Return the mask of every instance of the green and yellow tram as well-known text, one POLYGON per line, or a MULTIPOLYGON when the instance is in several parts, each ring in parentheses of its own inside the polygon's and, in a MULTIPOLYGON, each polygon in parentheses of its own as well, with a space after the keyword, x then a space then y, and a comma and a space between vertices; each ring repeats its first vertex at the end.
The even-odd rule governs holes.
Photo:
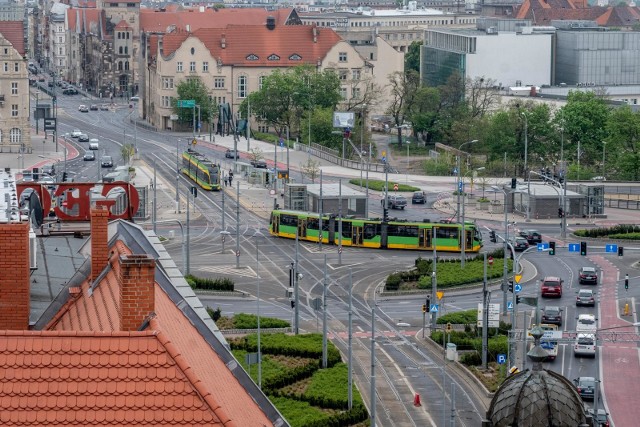
POLYGON ((201 187, 206 190, 213 191, 211 190, 218 191, 221 189, 221 167, 208 159, 203 155, 191 149, 189 149, 182 154, 182 173, 189 177, 201 187))
MULTIPOLYGON (((465 239, 465 252, 478 252, 483 246, 481 233, 474 223, 466 222, 463 234, 461 224, 392 221, 386 223, 380 220, 364 219, 342 218, 342 245, 357 247, 420 250, 430 250, 460 252, 463 235, 465 239)), ((321 234, 323 243, 340 245, 339 226, 340 221, 333 215, 322 215, 322 233, 319 232, 320 224, 320 214, 278 209, 272 211, 269 229, 271 235, 295 239, 297 233, 299 239, 318 243, 321 234)))

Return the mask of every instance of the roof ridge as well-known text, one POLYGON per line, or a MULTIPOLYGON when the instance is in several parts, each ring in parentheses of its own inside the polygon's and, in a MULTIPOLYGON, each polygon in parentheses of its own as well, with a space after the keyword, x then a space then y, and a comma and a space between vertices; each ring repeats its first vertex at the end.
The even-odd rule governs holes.
POLYGON ((129 337, 133 338, 155 336, 160 332, 154 330, 134 331, 80 331, 58 330, 0 330, 0 337, 5 336, 9 337, 16 336, 26 336, 67 337, 91 337, 98 338, 129 337))
POLYGON ((167 334, 163 332, 160 327, 160 323, 156 317, 150 320, 150 327, 157 332, 157 338, 160 343, 165 349, 171 358, 175 360, 178 369, 180 369, 194 389, 224 426, 229 427, 236 427, 235 422, 228 416, 227 412, 217 401, 209 390, 205 388, 204 383, 196 375, 193 369, 179 351, 177 346, 172 342, 167 334))

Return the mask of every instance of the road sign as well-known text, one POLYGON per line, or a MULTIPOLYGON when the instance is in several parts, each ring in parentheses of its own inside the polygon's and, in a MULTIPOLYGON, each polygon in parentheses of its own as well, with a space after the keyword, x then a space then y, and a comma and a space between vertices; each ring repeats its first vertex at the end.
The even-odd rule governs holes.
POLYGON ((311 305, 314 310, 318 311, 322 309, 322 299, 320 298, 316 298, 311 301, 312 304, 311 305))
POLYGON ((522 291, 522 285, 518 284, 516 284, 514 288, 515 293, 518 293, 522 291))
POLYGON ((506 355, 504 354, 498 354, 497 357, 497 363, 500 364, 505 364, 507 360, 506 359, 506 355))
MULTIPOLYGON (((499 327, 500 311, 500 304, 495 304, 491 303, 493 304, 488 304, 488 313, 489 327, 495 328, 499 327)), ((482 328, 483 322, 483 310, 482 303, 478 303, 478 309, 477 326, 482 328)))
POLYGON ((194 138, 191 143, 193 144, 191 145, 197 145, 197 140, 194 138))
POLYGON ((458 173, 458 169, 456 168, 454 168, 453 171, 454 174, 457 174, 458 173))
POLYGON ((430 312, 435 313, 433 312, 437 313, 438 311, 438 309, 439 305, 437 304, 432 304, 430 307, 430 312))
POLYGON ((44 118, 44 129, 47 130, 56 130, 56 125, 57 119, 55 118, 44 118))
POLYGON ((441 300, 443 298, 444 294, 444 292, 442 291, 437 291, 436 294, 438 300, 441 300))
POLYGON ((460 181, 458 183, 458 191, 461 192, 463 191, 463 183, 464 182, 460 181))
POLYGON ((386 163, 386 156, 382 156, 381 161, 384 163, 386 163))
POLYGON ((491 267, 493 264, 494 260, 492 256, 489 256, 487 262, 488 260, 488 263, 491 267))
POLYGON ((236 257, 239 257, 240 255, 240 251, 238 251, 240 250, 236 251, 236 257))
POLYGON ((196 104, 195 105, 195 100, 178 100, 177 103, 177 107, 182 108, 194 108, 196 104))
POLYGON ((539 251, 539 252, 544 250, 548 250, 549 248, 549 244, 545 242, 543 243, 538 243, 537 246, 537 251, 539 251))
POLYGON ((397 191, 399 187, 397 183, 395 183, 393 189, 394 187, 394 191, 397 191))
POLYGON ((617 253, 618 249, 618 245, 616 244, 606 244, 605 247, 605 252, 608 253, 617 253))
POLYGON ((386 151, 382 151, 381 155, 385 158, 386 158, 386 151))
POLYGON ((284 147, 284 140, 285 139, 281 138, 280 137, 279 142, 280 147, 284 147))
POLYGON ((507 310, 513 310, 513 303, 512 301, 508 301, 507 304, 507 310))
POLYGON ((516 283, 519 283, 522 278, 522 275, 520 274, 516 274, 514 277, 516 283))
POLYGON ((569 245, 568 243, 568 248, 569 252, 580 252, 580 244, 576 243, 570 243, 569 245))

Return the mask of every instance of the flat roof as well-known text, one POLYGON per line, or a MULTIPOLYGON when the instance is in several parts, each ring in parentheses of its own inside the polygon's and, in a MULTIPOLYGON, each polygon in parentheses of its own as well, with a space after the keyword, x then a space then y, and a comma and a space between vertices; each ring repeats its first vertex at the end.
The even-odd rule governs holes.
MULTIPOLYGON (((322 189, 322 199, 331 198, 338 198, 340 195, 340 191, 343 198, 366 198, 365 194, 348 186, 348 185, 343 184, 340 189, 340 183, 330 183, 324 184, 323 182, 322 189)), ((320 195, 320 184, 307 184, 307 193, 319 197, 320 195)))

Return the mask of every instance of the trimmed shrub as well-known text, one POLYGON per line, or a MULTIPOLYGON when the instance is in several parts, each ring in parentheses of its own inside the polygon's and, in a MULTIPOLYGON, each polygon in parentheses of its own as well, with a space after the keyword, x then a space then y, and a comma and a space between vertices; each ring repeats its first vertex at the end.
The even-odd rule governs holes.
POLYGON ((619 239, 629 239, 636 240, 640 239, 640 226, 628 224, 622 224, 611 227, 605 227, 590 229, 575 230, 574 234, 579 237, 587 237, 592 238, 607 237, 619 239))
POLYGON ((192 275, 188 275, 184 277, 193 289, 207 290, 224 291, 234 291, 234 283, 232 279, 225 277, 221 277, 213 279, 207 278, 200 278, 192 275))
MULTIPOLYGON (((263 354, 278 354, 287 356, 321 359, 322 355, 322 334, 289 335, 278 333, 276 334, 261 334, 261 350, 263 354)), ((232 350, 240 349, 252 352, 257 352, 257 334, 251 334, 244 337, 228 340, 232 350)), ((340 361, 340 353, 332 343, 328 343, 328 353, 327 358, 329 368, 340 361)))
POLYGON ((385 285, 385 290, 391 291, 398 290, 400 285, 402 282, 402 277, 400 273, 392 273, 387 277, 385 285))
POLYGON ((211 307, 207 306, 206 309, 207 312, 214 321, 218 321, 221 317, 221 310, 219 307, 215 310, 214 311, 211 307))
MULTIPOLYGON (((398 192, 409 192, 420 191, 420 188, 415 187, 408 185, 395 182, 389 181, 389 189, 393 191, 394 184, 398 184, 398 192)), ((385 185, 385 180, 375 180, 369 179, 369 189, 375 191, 384 191, 385 185)), ((349 183, 356 186, 360 186, 361 180, 356 178, 357 179, 350 179, 349 183)), ((364 181, 362 181, 362 182, 364 186, 364 181)))
MULTIPOLYGON (((238 313, 233 316, 233 324, 235 329, 257 329, 257 321, 258 317, 256 315, 243 313, 238 313)), ((260 316, 260 321, 261 327, 266 328, 285 328, 291 326, 289 322, 281 319, 260 316)))

